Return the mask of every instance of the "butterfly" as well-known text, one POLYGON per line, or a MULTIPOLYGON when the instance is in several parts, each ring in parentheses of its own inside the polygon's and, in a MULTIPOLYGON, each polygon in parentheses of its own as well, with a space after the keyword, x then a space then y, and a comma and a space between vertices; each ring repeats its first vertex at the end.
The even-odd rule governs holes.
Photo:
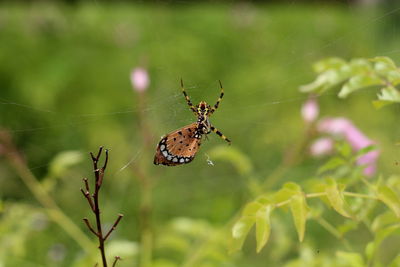
POLYGON ((218 108, 221 101, 224 95, 223 87, 220 81, 219 82, 221 90, 220 95, 215 105, 212 107, 202 100, 198 105, 194 106, 191 102, 189 97, 186 92, 182 79, 181 82, 181 88, 187 103, 192 111, 197 117, 197 122, 192 123, 174 131, 162 137, 157 146, 153 164, 158 165, 160 164, 168 166, 174 166, 189 163, 193 160, 201 145, 202 137, 210 133, 211 131, 215 133, 230 144, 231 141, 209 122, 209 118, 218 108))

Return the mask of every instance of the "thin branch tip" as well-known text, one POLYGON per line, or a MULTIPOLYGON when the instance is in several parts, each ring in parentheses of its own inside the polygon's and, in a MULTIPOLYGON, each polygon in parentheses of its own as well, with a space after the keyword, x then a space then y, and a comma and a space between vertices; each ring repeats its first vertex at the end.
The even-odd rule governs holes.
POLYGON ((122 214, 119 214, 117 219, 116 220, 113 225, 105 236, 104 238, 104 242, 107 239, 116 228, 123 216, 122 214))
POLYGON ((89 221, 88 218, 84 217, 86 218, 83 218, 83 220, 89 229, 94 235, 99 236, 99 234, 94 230, 89 221))
POLYGON ((112 267, 115 267, 118 260, 122 260, 120 256, 115 256, 114 259, 115 257, 114 263, 113 261, 112 267))

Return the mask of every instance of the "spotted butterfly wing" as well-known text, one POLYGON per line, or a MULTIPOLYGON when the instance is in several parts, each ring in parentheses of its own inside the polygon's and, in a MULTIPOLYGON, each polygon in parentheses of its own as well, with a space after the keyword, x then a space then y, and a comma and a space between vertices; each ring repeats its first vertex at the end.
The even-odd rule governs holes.
POLYGON ((156 153, 154 159, 154 164, 158 165, 160 164, 170 166, 174 166, 191 162, 194 158, 201 144, 201 138, 194 138, 197 128, 198 123, 193 123, 168 134, 161 139, 157 146, 156 153))

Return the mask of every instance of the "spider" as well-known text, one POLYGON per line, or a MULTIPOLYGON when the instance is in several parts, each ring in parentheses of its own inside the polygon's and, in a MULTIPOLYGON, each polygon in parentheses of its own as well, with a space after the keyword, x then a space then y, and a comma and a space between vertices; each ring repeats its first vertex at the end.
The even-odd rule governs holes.
POLYGON ((157 146, 156 153, 154 159, 154 164, 158 165, 160 164, 170 166, 174 166, 191 162, 194 158, 200 147, 203 135, 205 136, 211 132, 211 131, 215 133, 230 144, 231 141, 209 122, 209 118, 218 108, 224 94, 223 86, 220 80, 219 82, 221 90, 220 95, 215 105, 212 107, 202 100, 198 105, 194 106, 186 92, 182 78, 181 81, 181 89, 188 105, 197 118, 197 122, 188 125, 174 131, 162 137, 157 146))

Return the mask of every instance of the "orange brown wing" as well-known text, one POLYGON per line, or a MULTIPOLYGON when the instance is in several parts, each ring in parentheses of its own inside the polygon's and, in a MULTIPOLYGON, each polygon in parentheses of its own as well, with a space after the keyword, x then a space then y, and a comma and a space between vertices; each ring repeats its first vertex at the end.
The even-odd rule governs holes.
POLYGON ((174 166, 191 162, 194 158, 201 144, 201 138, 194 138, 197 128, 197 123, 193 123, 168 134, 161 139, 157 147, 156 154, 154 158, 154 164, 158 165, 160 164, 170 166, 174 166))

